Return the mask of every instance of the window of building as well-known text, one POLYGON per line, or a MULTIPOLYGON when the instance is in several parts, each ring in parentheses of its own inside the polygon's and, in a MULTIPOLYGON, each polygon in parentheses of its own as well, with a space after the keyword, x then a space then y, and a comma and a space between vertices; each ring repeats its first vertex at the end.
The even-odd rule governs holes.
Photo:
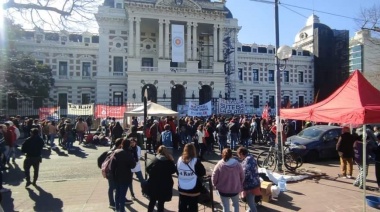
POLYGON ((142 58, 142 64, 140 64, 144 67, 153 67, 153 58, 142 58))
POLYGON ((121 8, 123 8, 122 3, 116 3, 115 8, 123 9, 121 8))
POLYGON ((253 68, 252 73, 253 82, 258 82, 259 80, 259 72, 258 74, 259 70, 258 69, 254 69, 253 68))
POLYGON ((258 47, 258 53, 267 53, 267 48, 265 47, 258 47))
POLYGON ((123 92, 113 92, 113 105, 118 106, 123 104, 123 92))
POLYGON ((43 60, 37 60, 36 62, 38 63, 36 64, 43 65, 43 60))
POLYGON ((269 102, 268 103, 270 108, 274 108, 275 102, 275 96, 271 95, 269 97, 269 102))
POLYGON ((304 105, 304 96, 299 96, 298 99, 298 107, 303 107, 304 105))
POLYGON ((89 62, 83 62, 82 65, 82 76, 85 77, 90 77, 91 75, 91 63, 89 62))
POLYGON ((300 56, 302 55, 302 52, 297 52, 297 55, 300 56))
POLYGON ((272 49, 268 49, 268 54, 273 54, 273 50, 272 49))
POLYGON ((239 68, 238 71, 238 80, 241 81, 243 80, 243 75, 242 77, 243 73, 243 69, 241 68, 239 68))
POLYGON ((286 71, 286 69, 283 73, 283 79, 285 83, 289 83, 289 71, 286 71))
POLYGON ((89 37, 85 37, 84 40, 85 43, 90 43, 90 38, 89 37))
POLYGON ((257 53, 257 48, 253 48, 252 51, 253 53, 257 53))
POLYGON ((298 82, 303 83, 304 81, 304 74, 301 70, 299 73, 298 71, 298 82))
POLYGON ((259 108, 260 107, 259 104, 259 96, 258 95, 254 95, 253 98, 253 107, 255 108, 259 108))
POLYGON ((269 71, 268 81, 270 82, 274 82, 274 70, 269 70, 268 73, 269 71))
POLYGON ((60 108, 61 109, 67 109, 67 102, 68 98, 67 97, 67 93, 59 93, 58 96, 58 105, 60 108))
POLYGON ((122 73, 123 71, 123 57, 114 57, 113 60, 113 71, 115 72, 122 73))
POLYGON ((288 108, 290 101, 290 100, 289 96, 283 96, 283 107, 288 108))
POLYGON ((237 50, 239 52, 241 52, 241 47, 238 47, 237 50))
POLYGON ((62 77, 67 77, 68 75, 68 62, 60 61, 59 64, 59 76, 62 77))
POLYGON ((91 98, 89 93, 82 93, 82 104, 90 104, 91 102, 91 98))

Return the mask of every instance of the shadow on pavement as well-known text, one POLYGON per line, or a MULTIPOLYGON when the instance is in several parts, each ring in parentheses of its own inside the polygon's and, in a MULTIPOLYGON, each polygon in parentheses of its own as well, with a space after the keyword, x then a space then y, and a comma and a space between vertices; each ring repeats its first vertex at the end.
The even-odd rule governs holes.
POLYGON ((35 188, 38 192, 38 195, 33 188, 27 188, 27 190, 29 194, 29 196, 35 203, 34 208, 33 206, 34 211, 55 211, 57 212, 62 211, 63 203, 60 199, 56 198, 54 198, 52 194, 47 192, 37 185, 35 188))
POLYGON ((77 156, 78 157, 83 158, 87 158, 88 154, 89 153, 83 152, 85 151, 80 148, 76 147, 73 148, 75 149, 69 152, 68 153, 68 154, 77 156))
MULTIPOLYGON (((14 186, 16 186, 20 185, 23 181, 25 176, 23 171, 16 162, 12 162, 11 164, 10 162, 9 168, 7 171, 3 171, 3 180, 5 183, 6 184, 14 186)), ((18 160, 21 164, 23 162, 19 160, 18 160)))
POLYGON ((293 197, 290 196, 285 193, 281 193, 279 197, 280 201, 279 200, 275 201, 271 201, 271 204, 279 206, 284 208, 288 210, 294 211, 298 211, 302 208, 293 205, 292 200, 293 202, 293 197))
POLYGON ((4 211, 9 212, 7 211, 11 212, 14 212, 14 199, 12 197, 12 192, 5 192, 7 193, 2 193, 2 200, 1 204, 3 208, 4 211))
POLYGON ((43 159, 50 159, 51 151, 48 149, 43 149, 41 155, 43 159))

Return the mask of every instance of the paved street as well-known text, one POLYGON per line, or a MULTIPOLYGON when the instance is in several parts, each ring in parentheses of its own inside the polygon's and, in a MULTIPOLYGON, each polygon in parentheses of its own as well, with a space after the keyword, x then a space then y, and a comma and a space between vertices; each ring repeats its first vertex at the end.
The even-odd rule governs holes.
MULTIPOLYGON (((40 168, 40 174, 37 187, 31 186, 26 190, 22 168, 23 156, 19 157, 9 170, 4 173, 4 187, 11 189, 11 192, 4 193, 2 205, 6 212, 19 211, 67 211, 72 212, 87 211, 96 212, 111 211, 108 207, 107 182, 101 175, 96 162, 97 157, 109 147, 100 147, 94 148, 78 147, 76 142, 76 149, 73 154, 68 154, 64 151, 54 151, 44 150, 44 158, 40 168)), ((336 178, 339 171, 339 161, 331 161, 314 164, 304 164, 302 168, 309 172, 326 173, 326 176, 315 177, 294 183, 289 183, 287 192, 280 194, 279 198, 269 203, 264 202, 258 211, 356 211, 362 211, 363 203, 363 192, 352 185, 353 179, 336 178)), ((146 211, 148 200, 140 195, 138 182, 134 179, 134 185, 137 201, 127 207, 127 211, 146 211)), ((376 191, 369 191, 376 187, 374 170, 374 166, 370 166, 368 181, 369 188, 368 193, 378 195, 376 191)), ((175 184, 173 200, 165 204, 166 211, 177 211, 178 195, 175 184)), ((209 161, 203 163, 208 171, 213 167, 220 156, 215 154, 205 156, 209 161)), ((209 207, 200 206, 199 211, 212 211, 209 207)), ((218 203, 221 199, 214 193, 214 200, 218 203)), ((221 211, 221 206, 215 203, 216 211, 221 211)), ((245 205, 241 203, 241 211, 245 211, 245 205)), ((257 147, 253 152, 256 154, 261 150, 257 147)), ((367 211, 375 211, 375 209, 367 207, 367 211)), ((358 173, 355 166, 354 177, 358 173)))

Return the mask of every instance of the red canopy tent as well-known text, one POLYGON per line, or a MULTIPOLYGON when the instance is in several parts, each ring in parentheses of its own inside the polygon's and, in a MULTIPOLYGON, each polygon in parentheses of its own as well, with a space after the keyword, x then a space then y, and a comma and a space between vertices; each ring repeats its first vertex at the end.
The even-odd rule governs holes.
POLYGON ((306 120, 320 122, 345 123, 356 124, 363 124, 380 123, 380 91, 371 85, 357 69, 349 78, 346 82, 325 100, 309 106, 295 109, 280 109, 280 117, 283 119, 287 119, 306 120))
MULTIPOLYGON (((317 103, 306 107, 295 109, 280 109, 280 117, 289 119, 306 120, 321 122, 346 123, 349 124, 363 124, 363 145, 366 146, 366 128, 365 124, 380 123, 380 91, 371 85, 357 69, 345 83, 326 99, 317 103)), ((366 173, 366 148, 363 148, 363 172, 366 173)), ((363 189, 363 211, 366 211, 366 189, 363 189)), ((364 178, 364 188, 366 185, 366 178, 364 178)))

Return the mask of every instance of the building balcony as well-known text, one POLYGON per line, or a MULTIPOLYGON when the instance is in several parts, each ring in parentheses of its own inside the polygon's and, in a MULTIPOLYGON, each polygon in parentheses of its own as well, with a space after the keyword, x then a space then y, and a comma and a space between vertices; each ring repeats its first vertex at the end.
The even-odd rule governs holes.
POLYGON ((141 71, 144 72, 158 72, 158 67, 141 67, 141 71))
POLYGON ((198 69, 198 73, 203 74, 213 74, 214 72, 214 70, 212 69, 198 69))
POLYGON ((68 79, 68 76, 66 75, 60 75, 59 74, 58 79, 68 79))
POLYGON ((91 79, 91 76, 82 76, 82 79, 91 79))
POLYGON ((173 73, 186 73, 187 72, 187 68, 182 68, 174 67, 170 67, 170 71, 173 73))
POLYGON ((122 72, 110 72, 111 75, 109 76, 124 76, 124 73, 122 72))

